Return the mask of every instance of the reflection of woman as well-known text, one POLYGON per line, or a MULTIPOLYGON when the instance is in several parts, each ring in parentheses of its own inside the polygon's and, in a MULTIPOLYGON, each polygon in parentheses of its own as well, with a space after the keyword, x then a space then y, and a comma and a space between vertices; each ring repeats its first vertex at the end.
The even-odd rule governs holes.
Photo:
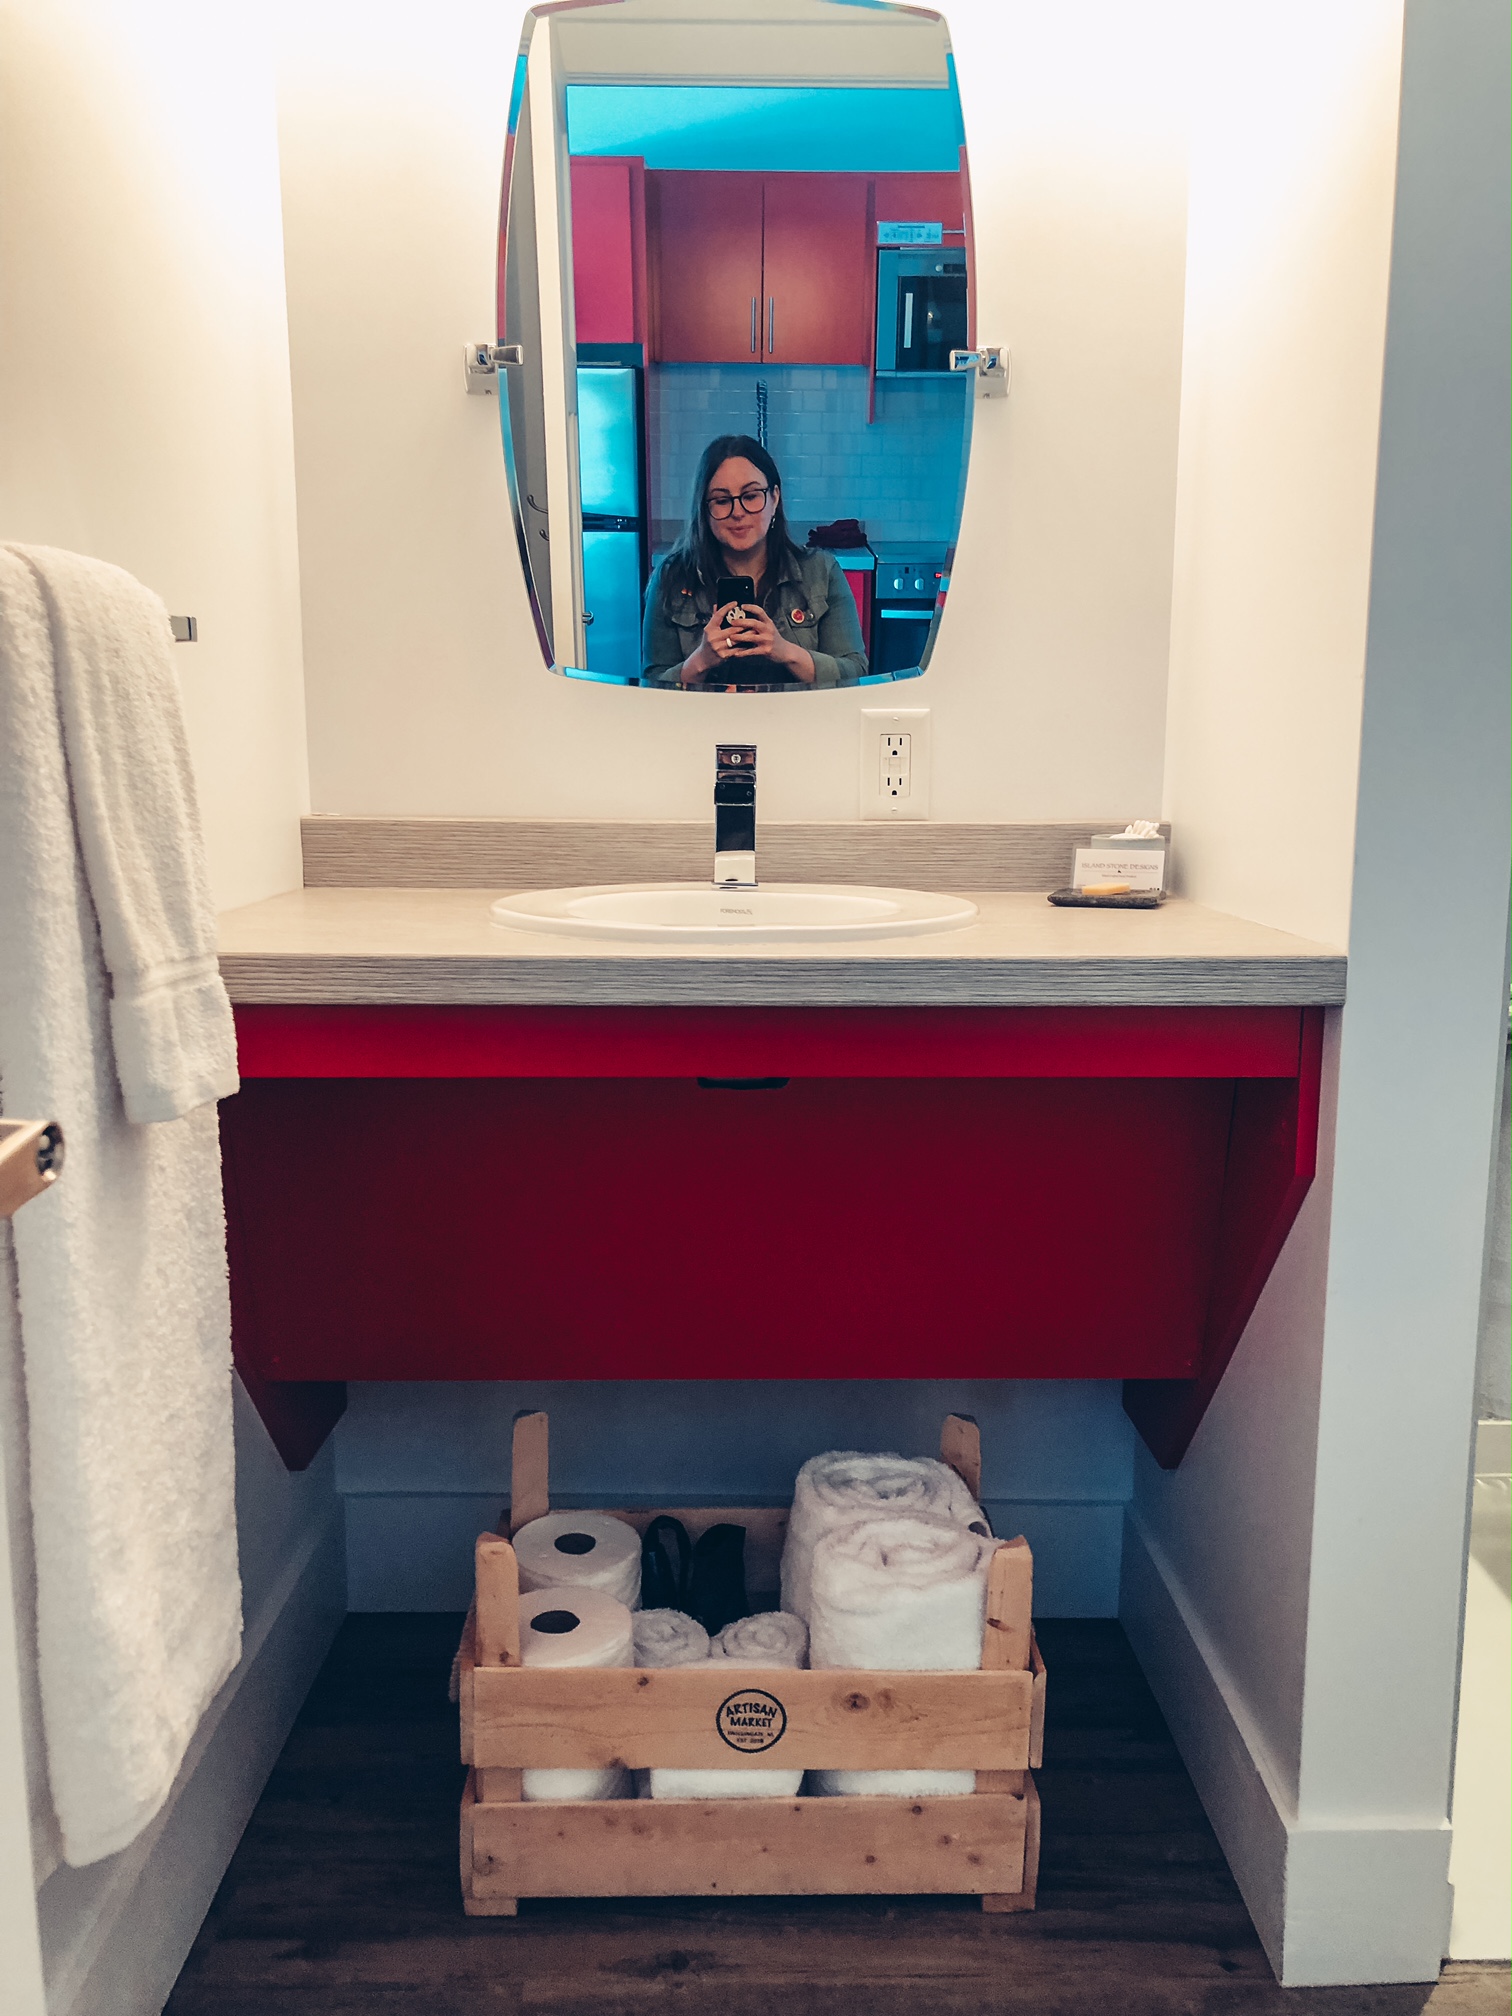
POLYGON ((779 471, 768 452, 750 436, 719 436, 704 450, 696 474, 688 523, 676 547, 657 566, 646 591, 642 641, 643 683, 717 690, 732 686, 836 686, 856 683, 868 669, 855 602, 838 562, 827 550, 802 551, 789 538, 782 508, 779 471), (755 601, 715 603, 720 578, 745 576, 754 583, 755 601))

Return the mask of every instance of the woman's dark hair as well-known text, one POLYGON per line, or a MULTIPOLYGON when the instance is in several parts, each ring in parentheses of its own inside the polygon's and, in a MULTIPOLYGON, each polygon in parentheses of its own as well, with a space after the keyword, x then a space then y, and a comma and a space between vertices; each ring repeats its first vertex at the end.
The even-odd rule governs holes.
POLYGON ((759 469, 766 483, 780 494, 767 537, 767 581, 775 580, 783 564, 798 552, 788 531, 781 495, 781 477, 774 459, 756 439, 745 435, 722 435, 712 440, 702 452, 694 479, 687 523, 664 565, 663 578, 669 588, 702 585, 711 590, 720 576, 730 573, 735 566, 714 535, 704 499, 715 471, 727 459, 744 458, 759 469))

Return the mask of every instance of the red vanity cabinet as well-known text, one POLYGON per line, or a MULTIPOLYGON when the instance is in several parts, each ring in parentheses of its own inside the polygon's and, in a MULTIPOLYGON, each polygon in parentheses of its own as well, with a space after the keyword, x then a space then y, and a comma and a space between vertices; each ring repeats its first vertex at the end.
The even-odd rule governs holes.
POLYGON ((1231 1354, 1313 1174, 1321 1010, 1290 1008, 637 1008, 285 1006, 238 1008, 243 1090, 222 1108, 236 1349, 255 1395, 319 1386, 327 1413, 344 1379, 973 1377, 1126 1379, 1128 1409, 1162 1461, 1176 1461, 1231 1354))

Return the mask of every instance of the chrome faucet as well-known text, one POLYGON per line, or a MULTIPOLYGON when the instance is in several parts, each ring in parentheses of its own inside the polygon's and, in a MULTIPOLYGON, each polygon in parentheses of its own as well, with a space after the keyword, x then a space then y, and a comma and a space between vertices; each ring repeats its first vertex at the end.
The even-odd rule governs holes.
POLYGON ((749 745, 716 745, 714 886, 751 887, 757 886, 755 839, 756 747, 749 745))

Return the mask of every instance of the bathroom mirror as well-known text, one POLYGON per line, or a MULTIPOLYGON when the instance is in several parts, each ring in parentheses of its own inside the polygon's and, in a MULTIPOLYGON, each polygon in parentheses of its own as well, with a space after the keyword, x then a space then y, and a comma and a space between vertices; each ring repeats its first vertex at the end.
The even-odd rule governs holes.
POLYGON ((836 0, 609 0, 528 14, 512 91, 500 234, 498 390, 511 497, 542 653, 567 676, 670 692, 801 692, 914 677, 928 664, 946 600, 969 454, 974 378, 951 361, 973 341, 969 190, 959 104, 945 20, 922 9, 836 0))

